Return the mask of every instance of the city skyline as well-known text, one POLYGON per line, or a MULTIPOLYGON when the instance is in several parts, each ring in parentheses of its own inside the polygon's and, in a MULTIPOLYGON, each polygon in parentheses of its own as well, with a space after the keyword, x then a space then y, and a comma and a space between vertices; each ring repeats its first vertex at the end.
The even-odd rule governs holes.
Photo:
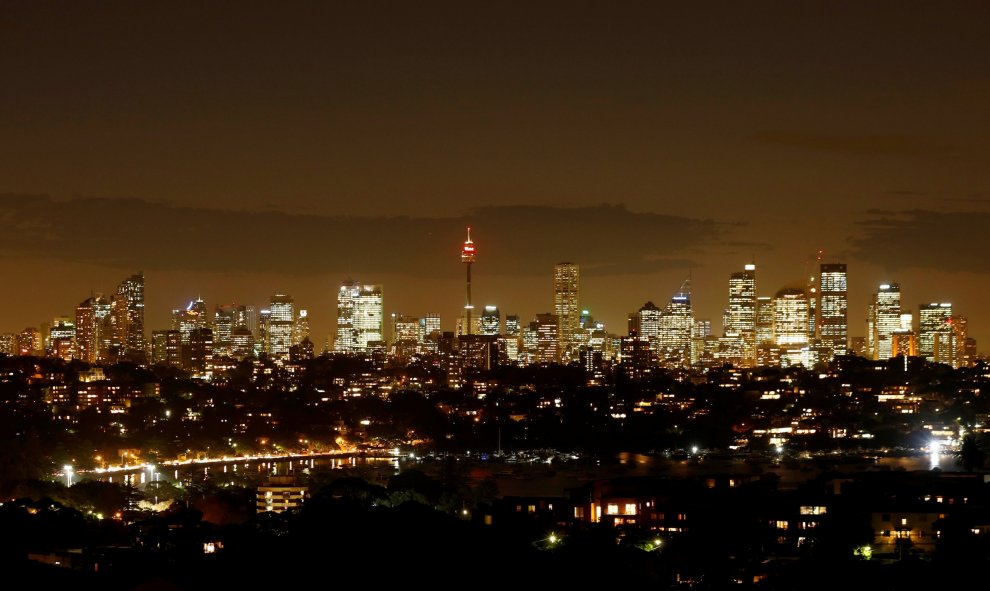
MULTIPOLYGON (((969 331, 970 317, 949 302, 921 302, 915 310, 903 303, 899 283, 880 284, 867 307, 863 334, 857 333, 855 317, 849 314, 847 264, 821 262, 806 284, 781 286, 772 296, 762 295, 755 262, 729 274, 720 334, 713 332, 712 317, 694 313, 690 278, 686 279, 661 309, 649 299, 619 327, 602 322, 580 298, 579 264, 561 261, 550 273, 553 308, 529 315, 501 311, 497 305, 485 304, 474 318, 472 334, 498 336, 510 316, 533 328, 553 322, 557 362, 579 361, 578 351, 597 330, 596 349, 600 352, 612 349, 599 340, 602 336, 647 338, 660 364, 690 365, 696 363, 703 348, 707 357, 745 367, 780 363, 760 347, 772 346, 808 367, 821 357, 855 352, 879 360, 902 354, 919 355, 931 361, 962 361, 967 339, 978 342, 969 331), (579 313, 570 329, 564 313, 579 313), (705 335, 714 339, 705 345, 705 335)), ((288 362, 291 346, 308 338, 311 352, 369 353, 375 343, 394 345, 405 322, 424 340, 433 330, 463 335, 464 314, 454 317, 456 332, 444 325, 444 314, 436 311, 386 311, 385 286, 348 279, 339 284, 331 331, 313 333, 309 308, 298 306, 292 294, 274 293, 265 306, 233 302, 207 304, 200 294, 184 307, 171 309, 169 325, 146 328, 144 272, 138 272, 124 279, 110 298, 96 292, 76 306, 75 316, 57 314, 36 325, 5 333, 16 339, 33 330, 37 341, 43 340, 51 355, 88 361, 122 358, 140 359, 142 350, 152 363, 166 360, 164 333, 176 333, 175 360, 196 329, 211 329, 209 347, 222 356, 233 347, 245 352, 245 342, 234 343, 233 330, 246 329, 246 337, 277 361, 288 362), (424 322, 433 328, 423 331, 424 322)), ((520 350, 538 348, 518 333, 520 350)), ((475 263, 473 241, 464 242, 470 247, 469 265, 475 263)))
POLYGON ((431 1, 413 6, 291 2, 277 6, 248 0, 233 15, 226 5, 161 6, 114 2, 11 2, 0 25, 0 61, 8 91, 0 97, 0 272, 22 285, 0 298, 0 326, 11 332, 73 310, 89 292, 109 292, 120 277, 141 268, 148 276, 148 326, 166 326, 168 312, 200 294, 210 302, 248 301, 261 307, 273 293, 289 293, 310 310, 317 341, 330 331, 336 286, 350 276, 385 286, 386 313, 442 313, 447 330, 464 301, 464 269, 448 257, 471 225, 481 252, 472 271, 474 308, 492 305, 523 318, 553 310, 545 274, 559 261, 581 265, 581 296, 596 317, 615 328, 646 301, 665 303, 691 275, 695 315, 719 324, 726 276, 749 261, 760 266, 761 296, 808 277, 817 255, 849 265, 849 336, 863 334, 869 299, 879 284, 900 283, 906 308, 947 300, 970 318, 969 332, 981 343, 990 338, 990 317, 979 312, 990 285, 988 184, 990 39, 983 32, 990 6, 981 3, 900 7, 874 1, 845 6, 718 2, 696 5, 620 3, 503 3, 490 7, 431 1))

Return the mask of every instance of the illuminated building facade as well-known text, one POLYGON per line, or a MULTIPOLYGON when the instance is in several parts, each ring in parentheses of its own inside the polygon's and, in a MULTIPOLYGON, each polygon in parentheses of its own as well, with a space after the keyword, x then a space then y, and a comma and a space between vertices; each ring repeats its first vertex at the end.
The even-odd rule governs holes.
POLYGON ((535 363, 559 363, 561 359, 560 354, 560 346, 558 330, 559 324, 558 320, 554 314, 546 313, 536 315, 536 320, 532 325, 536 334, 535 363))
POLYGON ((15 356, 17 355, 17 341, 16 336, 12 333, 2 333, 0 336, 0 355, 15 356))
POLYGON ((756 302, 756 322, 755 326, 756 336, 756 341, 758 346, 765 346, 773 343, 774 337, 774 305, 773 298, 769 296, 758 296, 756 302))
POLYGON ((173 367, 182 367, 182 349, 181 336, 179 330, 156 330, 152 332, 151 345, 151 360, 154 365, 165 365, 173 367))
POLYGON ((899 283, 881 284, 873 295, 873 299, 870 309, 870 319, 869 323, 870 333, 868 337, 872 358, 878 360, 885 360, 892 357, 891 335, 896 331, 901 329, 901 293, 899 283))
POLYGON ((663 365, 673 367, 684 367, 689 365, 691 358, 693 315, 690 294, 686 292, 681 292, 674 295, 663 311, 660 317, 657 338, 657 348, 658 356, 663 365))
POLYGON ((704 362, 704 354, 706 350, 706 342, 712 335, 712 324, 710 319, 695 319, 692 326, 691 364, 696 365, 704 362))
POLYGON ((338 292, 337 311, 337 329, 333 350, 343 353, 367 353, 374 347, 384 342, 383 290, 381 285, 364 285, 349 280, 341 285, 338 292))
POLYGON ((558 332, 562 359, 569 360, 576 357, 580 339, 579 335, 580 325, 579 291, 580 287, 580 271, 578 265, 570 262, 562 262, 555 265, 553 278, 554 302, 554 311, 559 323, 558 332))
POLYGON ((756 264, 746 264, 743 271, 735 272, 730 275, 729 286, 729 303, 727 313, 728 323, 725 329, 725 336, 738 338, 740 342, 739 348, 741 352, 741 365, 750 367, 756 364, 756 264))
POLYGON ((430 313, 420 319, 420 337, 422 346, 424 351, 434 353, 438 351, 438 347, 442 332, 440 315, 435 313, 430 313))
POLYGON ((213 336, 211 328, 196 328, 189 334, 189 342, 182 345, 182 353, 183 367, 195 377, 208 379, 212 373, 213 355, 213 336))
POLYGON ((269 309, 267 332, 267 352, 272 359, 282 362, 287 362, 289 358, 290 348, 293 344, 293 337, 295 333, 295 310, 293 297, 285 294, 276 294, 271 297, 269 309))
POLYGON ((293 327, 292 344, 299 344, 306 340, 310 340, 310 321, 307 309, 300 309, 297 315, 293 327))
POLYGON ((495 336, 501 334, 501 317, 499 309, 495 306, 491 305, 486 305, 481 315, 480 334, 484 335, 495 336))
POLYGON ((108 317, 110 310, 110 300, 98 294, 86 299, 76 307, 75 331, 76 351, 77 358, 91 364, 95 363, 103 358, 109 339, 109 324, 108 317))
POLYGON ((392 354, 395 359, 401 362, 407 362, 411 357, 422 349, 424 340, 422 332, 422 318, 401 314, 392 314, 392 332, 393 336, 392 349, 392 354))
POLYGON ((218 356, 233 356, 233 331, 239 328, 244 328, 250 331, 251 319, 253 309, 243 305, 235 304, 223 304, 215 307, 212 324, 214 343, 214 354, 218 356))
POLYGON ((648 301, 638 310, 635 326, 635 332, 630 332, 630 335, 645 338, 650 345, 650 348, 655 354, 659 346, 658 338, 660 330, 660 324, 662 312, 652 301, 648 301))
POLYGON ((141 271, 127 278, 118 285, 117 292, 111 297, 111 312, 112 340, 111 345, 116 355, 140 363, 146 362, 147 353, 144 328, 145 320, 145 287, 144 276, 141 271))
POLYGON ((818 337, 822 345, 833 356, 840 356, 848 354, 848 292, 846 264, 836 263, 820 264, 819 283, 819 298, 817 328, 818 337))
POLYGON ((785 288, 778 291, 773 300, 773 342, 777 347, 790 348, 800 348, 809 345, 808 323, 809 313, 809 306, 807 294, 803 288, 785 288))
POLYGON ((188 344, 191 332, 195 330, 209 327, 209 320, 205 303, 200 297, 195 300, 190 302, 185 309, 172 310, 172 329, 179 331, 183 344, 188 344))
MULTIPOLYGON (((920 304, 919 309, 918 354, 931 362, 940 361, 936 359, 935 348, 936 338, 943 344, 942 349, 946 349, 945 345, 951 338, 952 326, 949 320, 953 313, 952 304, 946 302, 936 303, 920 304)), ((947 357, 943 353, 942 357, 947 357)))
POLYGON ((40 356, 43 352, 43 340, 41 332, 37 327, 27 327, 17 335, 17 345, 18 355, 23 356, 40 356))
POLYGON ((53 321, 50 328, 49 333, 47 349, 47 355, 69 361, 73 359, 75 355, 75 337, 76 329, 74 321, 67 317, 56 317, 53 321))
POLYGON ((253 357, 255 353, 255 340, 253 332, 245 326, 240 326, 231 330, 231 337, 230 356, 238 360, 242 360, 246 358, 253 357))
POLYGON ((522 340, 520 320, 518 315, 505 315, 504 336, 500 345, 500 351, 506 361, 514 364, 519 363, 522 344, 522 340))

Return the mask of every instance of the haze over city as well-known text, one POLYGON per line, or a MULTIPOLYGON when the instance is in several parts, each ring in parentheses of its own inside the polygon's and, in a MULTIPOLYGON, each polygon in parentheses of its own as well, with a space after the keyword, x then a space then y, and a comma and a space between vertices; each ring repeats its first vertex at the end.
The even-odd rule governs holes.
POLYGON ((990 338, 990 318, 980 307, 990 279, 987 250, 988 202, 988 5, 964 2, 926 6, 869 2, 852 5, 711 2, 701 5, 604 3, 297 3, 177 4, 7 2, 0 17, 0 64, 6 91, 0 95, 0 212, 0 268, 11 280, 1 300, 0 327, 10 333, 68 314, 92 292, 111 292, 121 277, 142 269, 147 281, 147 328, 167 328, 171 311, 200 296, 211 306, 231 301, 262 306, 275 293, 288 293, 310 313, 314 340, 321 344, 334 322, 336 287, 347 278, 384 285, 385 313, 439 314, 450 331, 463 304, 463 270, 457 258, 465 227, 471 225, 479 252, 474 271, 475 301, 527 319, 552 309, 552 265, 569 260, 582 266, 581 304, 613 332, 624 333, 626 316, 650 300, 662 306, 690 274, 695 315, 719 327, 731 273, 755 262, 758 292, 765 296, 814 272, 817 257, 849 266, 849 335, 864 335, 868 300, 880 283, 898 282, 907 310, 926 302, 951 301, 979 344, 990 338))

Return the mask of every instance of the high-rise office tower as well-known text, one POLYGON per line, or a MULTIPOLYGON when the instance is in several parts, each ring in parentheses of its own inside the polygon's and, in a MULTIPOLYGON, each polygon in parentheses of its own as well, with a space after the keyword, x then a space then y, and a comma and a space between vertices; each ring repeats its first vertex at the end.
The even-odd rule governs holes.
POLYGON ((811 273, 808 277, 807 284, 805 289, 808 306, 808 324, 807 331, 809 343, 815 343, 818 337, 818 317, 821 304, 820 295, 820 274, 811 273))
POLYGON ((118 349, 119 354, 128 359, 142 363, 147 360, 146 342, 144 330, 145 316, 145 285, 143 272, 139 272, 126 279, 118 285, 117 292, 111 299, 111 315, 116 302, 117 310, 113 324, 113 340, 118 349))
POLYGON ((276 294, 271 297, 269 308, 267 335, 267 351, 271 358, 283 362, 288 361, 293 339, 295 320, 295 313, 294 300, 291 296, 283 294, 276 294))
POLYGON ((442 335, 441 322, 441 318, 439 314, 435 313, 430 313, 420 319, 420 325, 421 343, 425 351, 430 352, 437 352, 440 339, 442 335))
POLYGON ((383 290, 381 285, 362 285, 352 281, 346 281, 340 287, 337 298, 337 331, 334 343, 334 350, 343 353, 368 353, 370 347, 384 342, 383 290))
POLYGON ((482 335, 497 335, 501 334, 501 317, 498 307, 491 305, 486 305, 482 313, 480 331, 482 335))
POLYGON ((236 329, 241 328, 251 331, 249 327, 251 323, 247 306, 232 303, 219 305, 215 307, 212 324, 215 356, 231 356, 233 352, 233 333, 236 329))
POLYGON ((872 348, 871 355, 873 359, 886 360, 892 356, 892 348, 891 337, 894 332, 901 329, 901 295, 899 283, 879 285, 878 291, 874 293, 870 309, 870 318, 869 322, 870 334, 868 340, 872 348))
POLYGON ((756 342, 758 346, 772 344, 774 337, 773 329, 774 319, 774 311, 773 298, 769 296, 758 296, 756 302, 756 318, 755 322, 756 342))
POLYGON ((671 298, 660 317, 657 338, 658 350, 660 357, 666 364, 683 367, 689 365, 691 361, 692 337, 692 330, 694 322, 690 293, 682 290, 671 298))
POLYGON ((535 330, 536 334, 536 348, 535 363, 557 363, 561 362, 559 336, 558 332, 559 324, 558 320, 554 314, 544 313, 542 314, 537 314, 534 323, 531 323, 531 328, 535 330))
POLYGON ((78 305, 76 311, 76 337, 77 357, 86 362, 92 364, 102 360, 109 343, 109 326, 108 317, 110 310, 110 301, 101 294, 95 294, 78 305))
POLYGON ((707 339, 712 335, 711 319, 695 319, 692 328, 691 364, 696 364, 702 362, 702 356, 705 350, 705 344, 707 339))
POLYGON ((209 327, 210 321, 207 312, 207 308, 205 303, 201 298, 197 298, 189 303, 185 309, 175 309, 172 313, 172 330, 176 330, 180 333, 183 345, 188 344, 191 332, 195 330, 209 327))
POLYGON ((299 309, 293 328, 292 343, 295 344, 300 344, 305 340, 310 339, 310 324, 308 310, 304 309, 299 309))
POLYGON ((968 318, 954 313, 947 322, 951 330, 949 334, 936 333, 933 343, 933 355, 938 363, 948 363, 954 368, 967 367, 974 361, 976 356, 975 343, 968 335, 968 318))
POLYGON ((471 269, 476 257, 476 250, 470 235, 470 226, 467 229, 467 237, 462 246, 461 255, 461 262, 465 265, 466 271, 466 304, 464 308, 465 312, 464 333, 469 335, 473 333, 473 323, 472 319, 473 307, 471 299, 471 269))
POLYGON ((578 265, 570 262, 561 262, 554 266, 553 286, 554 290, 554 312, 558 320, 558 337, 560 341, 561 352, 563 360, 570 360, 576 356, 579 338, 580 321, 579 292, 580 274, 578 265))
POLYGON ((756 264, 746 264, 743 271, 733 272, 730 277, 729 288, 728 325, 725 331, 727 336, 735 336, 740 340, 741 362, 744 366, 755 366, 756 357, 756 264))
POLYGON ((75 357, 75 337, 76 329, 74 321, 70 317, 61 316, 53 319, 49 331, 47 355, 69 361, 75 357))
POLYGON ((842 356, 848 354, 848 293, 846 264, 838 263, 820 264, 819 285, 819 298, 817 328, 817 334, 823 346, 834 356, 842 356))
MULTIPOLYGON (((943 351, 948 351, 948 345, 953 325, 948 321, 953 314, 952 304, 947 302, 920 304, 919 309, 919 326, 918 343, 919 355, 932 362, 939 361, 946 362, 942 360, 937 360, 935 353, 935 344, 936 338, 941 342, 943 351)), ((946 357, 945 353, 940 357, 946 357)))
POLYGON ((659 343, 658 339, 659 335, 662 312, 652 301, 648 301, 638 311, 636 324, 637 328, 637 332, 636 336, 644 338, 649 342, 649 346, 652 351, 656 352, 659 347, 659 343))
POLYGON ((809 344, 808 321, 810 310, 808 298, 806 291, 800 288, 783 288, 777 292, 773 300, 773 323, 774 343, 777 347, 794 348, 804 347, 809 344))
POLYGON ((520 350, 522 346, 521 327, 518 315, 505 315, 505 323, 503 345, 506 360, 516 364, 520 359, 520 350))

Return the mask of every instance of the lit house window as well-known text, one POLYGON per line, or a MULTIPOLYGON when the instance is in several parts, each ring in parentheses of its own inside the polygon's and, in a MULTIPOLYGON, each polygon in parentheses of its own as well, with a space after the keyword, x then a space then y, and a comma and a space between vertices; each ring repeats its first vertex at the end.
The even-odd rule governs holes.
POLYGON ((824 515, 827 511, 826 507, 822 506, 800 506, 800 515, 824 515))
POLYGON ((625 514, 628 515, 635 515, 637 512, 637 508, 635 503, 627 503, 625 506, 625 514))
POLYGON ((606 514, 611 515, 615 515, 619 514, 619 508, 618 504, 608 504, 606 508, 606 514))
POLYGON ((787 530, 788 528, 788 522, 785 520, 780 520, 773 522, 774 527, 781 530, 787 530))

